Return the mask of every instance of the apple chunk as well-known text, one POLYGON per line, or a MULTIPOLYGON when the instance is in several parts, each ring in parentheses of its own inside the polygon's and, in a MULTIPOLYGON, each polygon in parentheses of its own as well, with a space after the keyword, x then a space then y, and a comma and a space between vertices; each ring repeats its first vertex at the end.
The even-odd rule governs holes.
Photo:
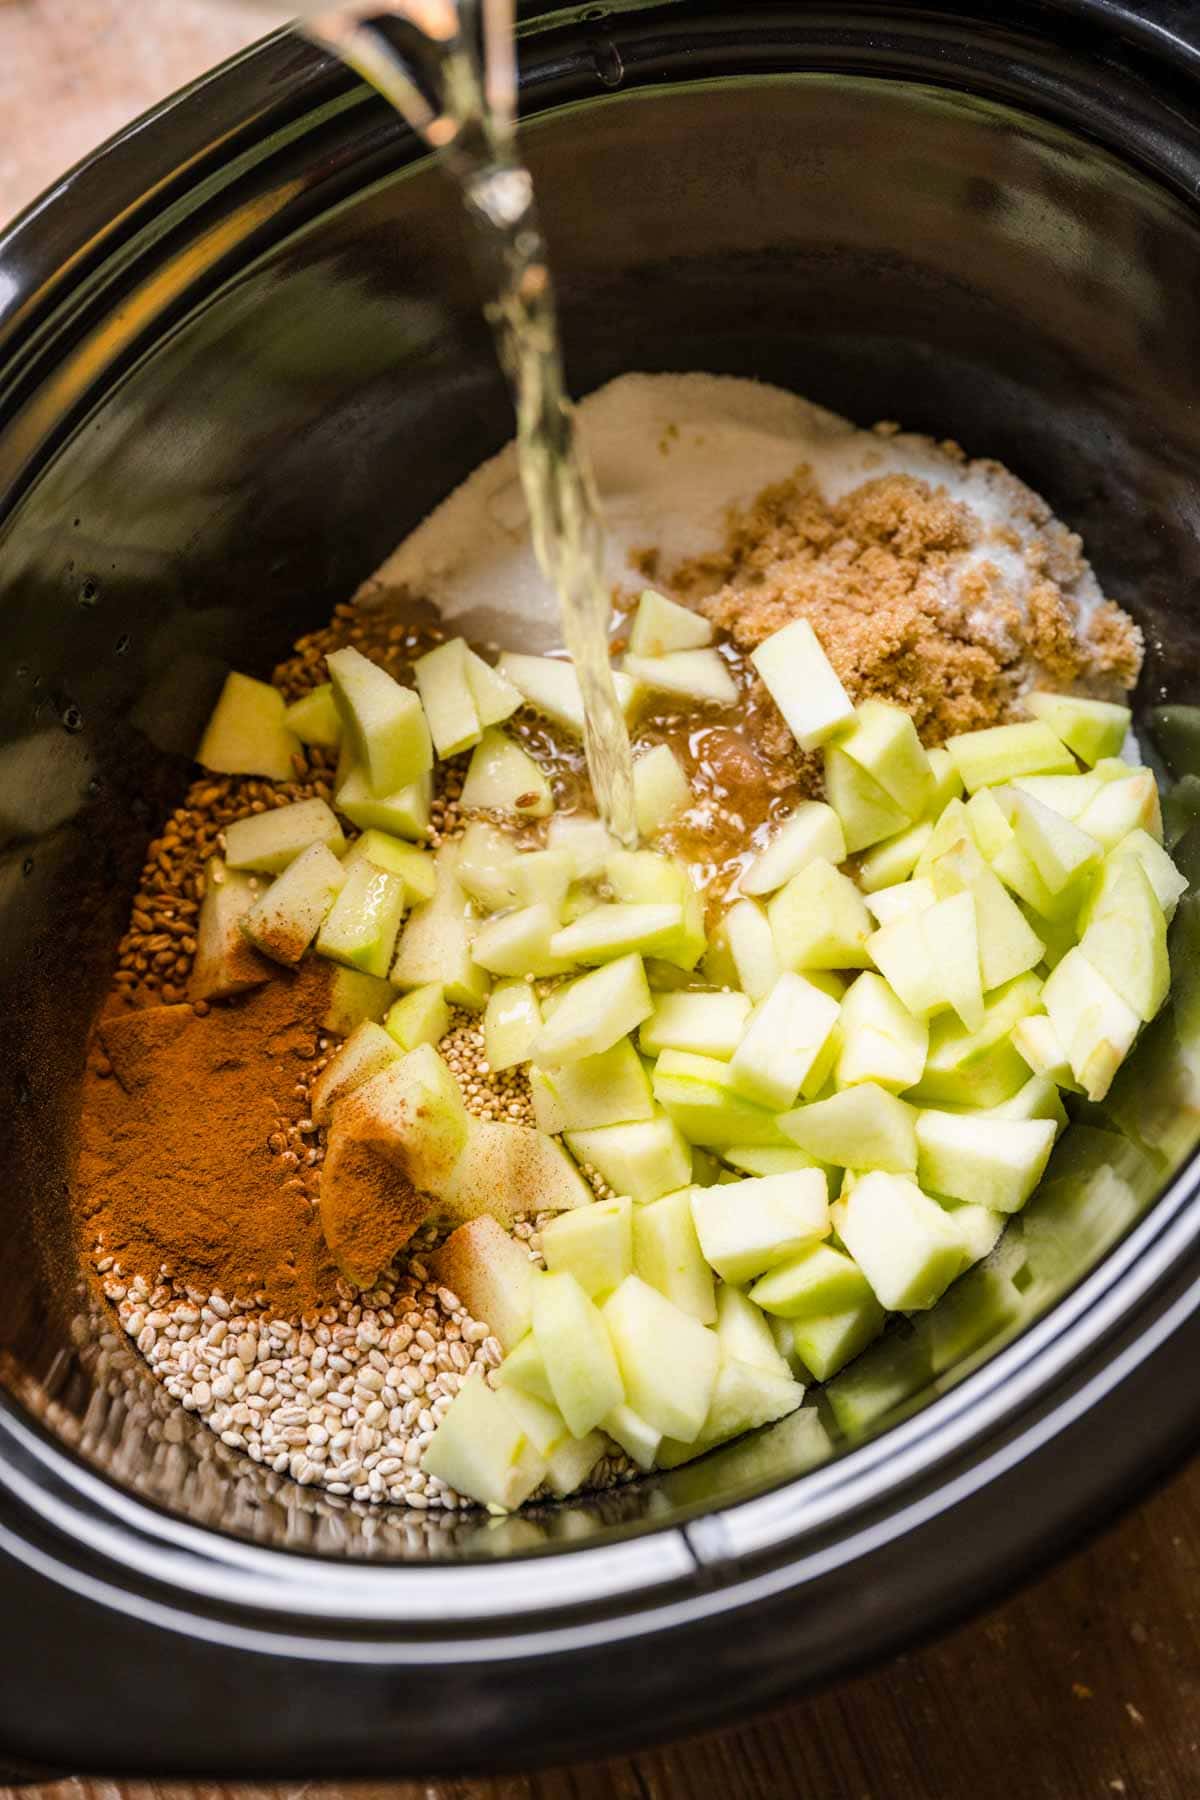
POLYGON ((541 1232, 542 1253, 550 1272, 564 1270, 574 1275, 591 1299, 612 1292, 633 1270, 633 1204, 627 1197, 608 1201, 598 1201, 562 1214, 544 1225, 541 1232))
POLYGON ((794 972, 784 972, 755 1009, 729 1066, 734 1086, 753 1101, 778 1111, 793 1106, 802 1091, 809 1098, 819 1091, 833 1058, 831 1036, 839 1016, 839 1003, 794 972))
POLYGON ((916 1171, 917 1161, 914 1108, 875 1084, 865 1083, 845 1089, 825 1100, 800 1107, 782 1117, 779 1123, 788 1137, 820 1161, 847 1168, 905 1173, 916 1171))
POLYGON ((820 1169, 810 1169, 691 1190, 691 1206, 701 1249, 709 1263, 725 1281, 736 1283, 748 1282, 828 1234, 829 1224, 826 1180, 820 1169))
POLYGON ((506 1352, 512 1351, 530 1328, 532 1317, 532 1295, 535 1270, 525 1249, 511 1238, 492 1217, 484 1215, 455 1229, 429 1259, 429 1266, 437 1281, 457 1296, 474 1319, 486 1324, 506 1352))
POLYGON ((543 1027, 533 1046, 533 1062, 548 1068, 605 1051, 633 1030, 654 1011, 641 957, 635 952, 599 968, 571 983, 543 1027))
POLYGON ((213 857, 206 866, 204 895, 196 931, 196 949, 187 992, 190 1001, 224 998, 262 985, 271 978, 271 966, 253 949, 242 929, 242 920, 261 896, 262 890, 249 876, 228 871, 219 858, 213 857))
POLYGON ((837 1208, 837 1232, 867 1279, 877 1299, 887 1310, 915 1311, 931 1307, 964 1266, 965 1257, 960 1240, 945 1212, 908 1177, 872 1171, 856 1182, 850 1194, 837 1208))
POLYGON ((917 1117, 918 1177, 923 1187, 932 1192, 1006 1213, 1019 1211, 1040 1180, 1056 1138, 1054 1120, 1023 1120, 929 1111, 921 1112, 917 1117))
POLYGON ((503 1395, 489 1387, 481 1371, 468 1374, 425 1451, 420 1464, 424 1473, 479 1504, 502 1511, 518 1508, 542 1482, 547 1469, 503 1395))
POLYGON ((313 843, 289 864, 242 919, 242 929, 253 946, 276 961, 291 966, 298 965, 346 882, 344 867, 323 843, 313 843))
POLYGON ((278 807, 237 820, 225 828, 226 867, 277 874, 314 841, 323 843, 339 858, 345 848, 345 838, 334 814, 325 801, 316 798, 278 807))
POLYGON ((544 1362, 554 1401, 574 1436, 583 1437, 626 1398, 621 1372, 602 1316, 573 1275, 563 1271, 541 1275, 534 1283, 532 1301, 533 1337, 544 1362))
POLYGON ((688 1314, 710 1325, 716 1318, 715 1289, 711 1268, 702 1250, 692 1212, 693 1190, 686 1186, 651 1203, 636 1208, 632 1219, 635 1273, 688 1314))
POLYGON ((751 660, 801 749, 810 751, 817 748, 853 718, 853 706, 809 622, 799 618, 767 638, 751 653, 751 660))
POLYGON ((616 1353, 627 1402, 640 1417, 664 1435, 690 1442, 699 1434, 707 1415, 715 1386, 720 1355, 716 1334, 681 1310, 636 1275, 628 1277, 604 1305, 603 1318, 616 1353))
POLYGON ((365 771, 371 790, 376 797, 389 796, 419 780, 433 765, 433 749, 423 708, 417 695, 399 684, 387 672, 349 645, 328 655, 327 663, 336 701, 357 764, 365 771))
POLYGON ((294 759, 302 754, 299 738, 285 724, 285 700, 275 687, 235 672, 228 675, 196 753, 196 760, 204 767, 217 773, 258 775, 281 781, 294 780, 296 773, 294 759))
POLYGON ((846 860, 847 851, 841 821, 832 807, 823 802, 803 801, 783 824, 767 846, 756 857, 741 877, 740 888, 744 894, 755 896, 775 892, 811 862, 820 858, 835 866, 846 860))
POLYGON ((629 647, 633 655, 641 657, 657 657, 683 650, 700 648, 711 644, 714 631, 709 621, 701 615, 672 601, 653 589, 645 589, 641 594, 630 634, 629 647))

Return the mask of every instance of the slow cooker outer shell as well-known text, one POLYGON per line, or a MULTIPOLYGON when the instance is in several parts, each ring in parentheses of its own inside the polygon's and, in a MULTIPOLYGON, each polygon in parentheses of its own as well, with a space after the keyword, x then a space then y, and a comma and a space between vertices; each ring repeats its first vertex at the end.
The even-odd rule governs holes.
MULTIPOLYGON (((1131 187, 1113 165, 1107 210, 1092 139, 1126 150, 1130 164, 1192 201, 1200 159, 1180 96, 1194 104, 1195 50, 1180 40, 1189 9, 1064 4, 1010 9, 1003 23, 951 6, 588 9, 529 36, 527 94, 536 108, 601 94, 622 66, 625 93, 579 120, 597 148, 556 185, 570 113, 538 125, 530 150, 547 161, 546 212, 561 261, 572 370, 586 387, 628 360, 626 317, 646 316, 648 361, 774 374, 847 411, 882 410, 935 430, 941 422, 1026 471, 1100 548, 1104 578, 1151 625, 1151 683, 1187 700, 1196 622, 1178 608, 1196 563, 1186 379, 1164 401, 1154 444, 1129 379, 1135 360, 1194 362, 1195 322, 1181 305, 1158 317, 1156 299, 1200 292, 1192 234, 1151 202, 1116 271, 1060 244, 1061 291, 1029 297, 1029 317, 1058 318, 1058 341, 1022 327, 1019 293, 987 294, 976 262, 923 269, 920 227, 953 201, 965 240, 997 215, 1030 125, 995 111, 1007 101, 1078 131, 1073 149, 1047 132, 1045 212, 1021 223, 1039 270, 1055 267, 1055 224, 1079 204, 1085 249, 1103 249, 1109 219, 1137 216, 1131 187), (960 147, 983 125, 997 161, 990 180, 948 164, 888 257, 845 253, 878 210, 878 195, 846 208, 841 256, 810 256, 798 295, 795 264, 768 251, 704 263, 623 254, 594 185, 607 167, 632 205, 663 171, 620 165, 621 137, 655 115, 655 90, 718 74, 770 74, 796 66, 844 76, 844 105, 869 103, 865 80, 909 82, 917 117, 943 116, 960 147), (1106 338, 1071 349, 1062 324, 1134 280, 1149 283, 1141 344, 1106 338), (1114 530, 1136 517, 1114 441, 1143 476, 1141 531, 1114 530), (994 332, 991 358, 970 355, 983 317, 994 332), (966 107, 950 97, 958 85, 987 97, 966 107), (870 316, 872 295, 886 297, 886 329, 870 316)), ((732 1512, 665 1505, 660 1567, 637 1594, 571 1600, 570 1569, 619 1568, 624 1534, 572 1554, 545 1615, 472 1626, 450 1606, 436 1629, 414 1624, 404 1598, 441 1571, 379 1568, 385 1616, 370 1624, 308 1613, 305 1561, 259 1551, 283 1599, 272 1608, 250 1604, 218 1539, 107 1499, 0 1394, 0 1607, 23 1626, 0 1641, 0 1747, 24 1762, 152 1772, 333 1773, 522 1766, 707 1724, 878 1655, 982 1600, 1065 1545, 1191 1445, 1196 1404, 1165 1372, 1197 1349, 1195 1209, 1184 1180, 1070 1304, 886 1442, 895 1456, 846 1463, 732 1512), (846 1495, 845 1512, 817 1521, 813 1494, 846 1495)), ((48 378, 106 321, 150 257, 146 221, 164 219, 180 241, 240 209, 229 260, 212 258, 139 337, 102 343, 109 386, 153 344, 186 343, 196 300, 227 304, 220 285, 260 251, 285 275, 304 268, 302 225, 410 154, 394 124, 378 109, 357 119, 353 83, 308 51, 278 39, 165 109, 77 171, 0 246, 10 296, 0 331, 0 452, 5 504, 20 527, 46 479, 60 509, 91 389, 56 416, 36 412, 48 378)), ((505 410, 443 197, 420 174, 423 233, 404 247, 442 307, 430 347, 457 351, 429 391, 460 425, 424 450, 397 503, 415 518, 505 426, 505 410)), ((227 574, 223 648, 269 661, 300 605, 317 620, 385 550, 404 517, 373 520, 341 467, 338 497, 361 527, 302 555, 289 547, 286 508, 227 574)), ((52 1189, 16 1216, 1 1285, 7 1347, 57 1331, 52 1287, 18 1286, 15 1270, 51 1267, 52 1189)), ((17 1153, 45 1154, 63 1096, 40 1090, 34 1053, 2 1072, 17 1153)), ((113 614, 82 607, 85 569, 66 569, 61 602, 79 661, 112 640, 113 614)), ((112 937, 137 856, 137 831, 109 852, 91 932, 112 937)), ((740 156, 702 200, 732 242, 753 224, 727 206, 755 151, 730 131, 740 156)), ((29 702, 28 717, 45 723, 48 703, 86 752, 92 695, 65 688, 29 702)), ((180 775, 131 763, 123 797, 144 807, 143 838, 180 775)), ((55 627, 46 591, 9 610, 14 638, 39 643, 55 627)), ((53 846, 40 847, 22 887, 24 921, 55 893, 53 846)), ((195 569, 181 555, 160 596, 186 612, 195 569)), ((396 460, 400 448, 376 425, 339 441, 396 460)), ((82 981, 59 995, 83 1019, 95 990, 82 981)), ((699 174, 694 162, 679 181, 679 230, 699 174)), ((709 89, 714 117, 731 117, 732 90, 709 89)), ((81 934, 68 945, 96 973, 103 965, 81 934)), ((243 293, 270 301, 270 278, 250 273, 243 293)), ((781 117, 779 98, 760 88, 758 118, 781 117)), ((486 1595, 491 1574, 479 1565, 462 1574, 486 1595)), ((903 182, 908 143, 899 137, 892 179, 903 182)), ((21 703, 16 657, 3 702, 21 703)), ((797 108, 833 91, 798 88, 797 108)))

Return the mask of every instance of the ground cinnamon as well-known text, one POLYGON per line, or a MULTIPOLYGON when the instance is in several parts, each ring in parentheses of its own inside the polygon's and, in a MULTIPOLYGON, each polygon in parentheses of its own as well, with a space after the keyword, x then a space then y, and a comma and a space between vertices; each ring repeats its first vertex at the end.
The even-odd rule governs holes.
POLYGON ((304 1079, 312 1065, 328 993, 329 967, 313 959, 293 975, 280 971, 265 987, 197 1014, 189 1004, 125 1008, 100 1020, 83 1096, 76 1197, 84 1242, 101 1256, 113 1256, 124 1272, 156 1282, 165 1268, 178 1283, 248 1304, 266 1304, 288 1317, 311 1311, 335 1298, 338 1273, 323 1237, 312 1185, 301 1178, 280 1127, 304 1117, 304 1079))

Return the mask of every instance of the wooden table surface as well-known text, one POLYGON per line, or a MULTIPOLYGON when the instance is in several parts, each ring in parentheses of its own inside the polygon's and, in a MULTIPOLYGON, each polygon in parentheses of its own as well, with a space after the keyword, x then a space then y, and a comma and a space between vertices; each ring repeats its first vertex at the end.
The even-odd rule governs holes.
MULTIPOLYGON (((1065 1800, 1124 1795, 1131 1800, 1200 1800, 1200 1472, 1198 1465, 1039 1584, 946 1639, 854 1681, 732 1732, 617 1761, 512 1778, 468 1782, 326 1785, 293 1783, 279 1789, 175 1787, 175 1795, 300 1795, 313 1800, 345 1793, 410 1800, 767 1800, 1065 1800)), ((0 144, 0 218, 10 216, 88 149, 148 105, 257 35, 263 21, 217 0, 0 0, 0 97, 6 129, 0 144)), ((46 1800, 146 1800, 161 1791, 150 1785, 73 1781, 22 1792, 46 1800)))

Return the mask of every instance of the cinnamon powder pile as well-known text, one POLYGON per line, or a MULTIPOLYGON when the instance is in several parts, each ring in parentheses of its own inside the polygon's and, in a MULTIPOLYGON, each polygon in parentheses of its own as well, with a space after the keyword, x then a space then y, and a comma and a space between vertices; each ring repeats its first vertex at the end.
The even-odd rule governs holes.
POLYGON ((335 1298, 338 1275, 322 1236, 318 1210, 297 1171, 279 1152, 279 1122, 304 1117, 303 1076, 311 1064, 328 995, 328 970, 315 961, 200 1016, 187 1003, 126 1008, 102 1018, 85 1080, 75 1198, 85 1239, 124 1268, 156 1279, 164 1269, 182 1285, 273 1308, 288 1317, 311 1311, 335 1298))
MULTIPOLYGON (((1103 601, 1084 624, 1069 591, 1085 567, 1078 538, 1054 520, 1038 497, 1002 470, 1014 513, 1034 534, 986 526, 969 506, 914 476, 893 473, 865 482, 835 502, 827 502, 808 467, 764 491, 750 509, 732 515, 723 547, 664 572, 670 591, 705 614, 745 652, 794 619, 807 618, 853 700, 876 696, 907 708, 928 746, 956 733, 997 724, 1016 712, 1020 695, 1029 685, 1091 687, 1115 697, 1134 683, 1141 663, 1141 634, 1125 613, 1103 601), (1022 557, 1024 594, 1015 599, 1000 566, 1003 554, 1022 557)), ((757 745, 770 759, 794 762, 794 742, 758 679, 752 677, 750 697, 757 745)))

